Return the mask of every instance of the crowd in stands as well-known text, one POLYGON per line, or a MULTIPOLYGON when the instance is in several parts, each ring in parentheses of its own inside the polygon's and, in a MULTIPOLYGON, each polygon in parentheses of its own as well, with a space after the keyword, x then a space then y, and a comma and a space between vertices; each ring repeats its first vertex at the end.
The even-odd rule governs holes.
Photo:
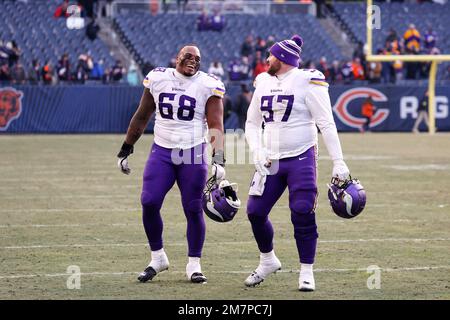
POLYGON ((219 10, 215 9, 212 15, 208 15, 207 11, 203 10, 201 14, 197 17, 196 22, 196 27, 198 31, 214 31, 221 32, 224 28, 226 24, 225 22, 225 18, 221 15, 219 10))
POLYGON ((78 60, 74 63, 69 59, 69 55, 65 53, 61 56, 56 65, 52 64, 50 60, 40 61, 36 59, 33 60, 31 66, 24 66, 20 61, 21 52, 13 40, 5 43, 0 40, 0 82, 16 84, 41 84, 48 85, 60 83, 72 83, 83 84, 87 81, 96 81, 104 83, 118 83, 127 82, 133 85, 138 85, 139 83, 137 68, 134 64, 127 71, 119 60, 112 66, 104 66, 104 59, 94 60, 90 53, 78 55, 78 60))

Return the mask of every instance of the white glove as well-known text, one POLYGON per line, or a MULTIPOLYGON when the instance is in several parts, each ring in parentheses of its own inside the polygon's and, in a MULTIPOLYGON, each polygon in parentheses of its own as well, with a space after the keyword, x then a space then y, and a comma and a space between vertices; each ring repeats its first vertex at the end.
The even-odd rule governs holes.
POLYGON ((128 161, 127 157, 121 158, 119 158, 118 162, 118 166, 122 173, 129 175, 131 172, 131 170, 128 165, 128 161))
POLYGON ((219 181, 219 182, 225 179, 226 174, 225 169, 224 167, 218 164, 213 164, 212 167, 212 175, 216 177, 217 181, 219 181))
POLYGON ((339 159, 340 160, 334 160, 333 165, 332 177, 336 177, 337 178, 341 181, 345 181, 345 180, 349 179, 350 174, 349 170, 347 166, 343 160, 339 159))
POLYGON ((253 154, 253 159, 256 170, 263 176, 271 174, 270 173, 267 167, 270 167, 271 163, 268 157, 268 150, 265 148, 260 148, 262 149, 255 150, 253 154))

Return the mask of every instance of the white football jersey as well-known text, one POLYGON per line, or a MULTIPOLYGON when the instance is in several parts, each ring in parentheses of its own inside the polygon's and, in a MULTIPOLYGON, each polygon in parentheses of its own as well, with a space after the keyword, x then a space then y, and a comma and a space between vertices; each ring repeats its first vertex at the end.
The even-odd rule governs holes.
POLYGON ((222 82, 216 77, 200 71, 192 77, 188 77, 183 75, 172 68, 164 68, 158 67, 149 72, 143 81, 143 85, 150 90, 155 102, 156 108, 156 115, 154 131, 154 142, 159 145, 166 148, 175 148, 186 149, 191 148, 206 141, 207 131, 207 125, 205 115, 207 101, 212 95, 222 98, 225 92, 225 88, 222 82))
MULTIPOLYGON (((269 159, 279 159, 296 156, 304 152, 311 147, 318 144, 317 124, 321 130, 335 125, 332 113, 327 84, 324 76, 320 71, 312 69, 299 69, 295 68, 280 76, 272 76, 267 73, 260 74, 255 80, 255 91, 248 112, 246 129, 255 131, 260 128, 263 122, 263 146, 269 150, 269 159)), ((247 139, 252 149, 251 139, 247 139)), ((259 143, 253 142, 255 148, 259 143)))

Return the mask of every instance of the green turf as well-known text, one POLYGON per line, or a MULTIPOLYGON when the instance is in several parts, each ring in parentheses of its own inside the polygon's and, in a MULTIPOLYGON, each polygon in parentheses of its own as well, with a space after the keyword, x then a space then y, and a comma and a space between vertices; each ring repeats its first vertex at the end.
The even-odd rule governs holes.
MULTIPOLYGON (((187 282, 184 273, 186 258, 185 220, 181 208, 179 192, 176 187, 168 194, 162 210, 165 227, 164 232, 165 248, 171 263, 170 270, 157 276, 152 283, 140 284, 135 277, 148 264, 149 254, 141 221, 140 205, 141 175, 152 139, 150 134, 140 139, 130 160, 133 172, 129 177, 121 174, 116 166, 116 156, 124 135, 50 135, 0 136, 1 163, 0 172, 0 299, 271 299, 450 299, 450 134, 438 134, 434 136, 405 134, 341 134, 343 149, 352 173, 360 179, 367 190, 368 202, 365 210, 357 219, 346 221, 331 214, 326 196, 326 187, 331 171, 331 163, 321 141, 319 168, 319 185, 320 191, 317 217, 320 236, 315 266, 317 291, 313 293, 299 293, 297 287, 299 266, 286 194, 280 200, 271 215, 275 231, 275 249, 283 265, 283 272, 273 275, 257 288, 246 288, 242 282, 258 263, 258 252, 245 211, 247 189, 253 170, 252 166, 232 164, 232 157, 228 156, 227 174, 229 179, 239 183, 243 208, 230 224, 220 224, 208 220, 202 267, 208 278, 208 285, 195 285, 187 282), (81 290, 68 290, 66 268, 76 264, 81 270, 81 290), (366 285, 369 274, 365 269, 372 264, 381 267, 381 289, 369 290, 366 285)), ((244 148, 241 140, 236 150, 244 148)))

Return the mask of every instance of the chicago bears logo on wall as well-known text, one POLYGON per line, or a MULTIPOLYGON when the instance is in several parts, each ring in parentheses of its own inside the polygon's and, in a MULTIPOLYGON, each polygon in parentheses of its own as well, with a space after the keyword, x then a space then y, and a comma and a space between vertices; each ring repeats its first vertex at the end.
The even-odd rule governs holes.
POLYGON ((0 88, 0 131, 5 131, 13 120, 18 118, 20 116, 22 109, 22 105, 21 100, 23 96, 23 92, 15 90, 16 89, 9 87, 4 88, 0 88))
POLYGON ((361 115, 361 106, 363 101, 369 96, 371 96, 375 106, 376 110, 371 120, 370 126, 371 128, 376 126, 383 122, 389 116, 389 110, 381 108, 376 102, 387 102, 387 97, 381 92, 375 89, 364 87, 359 87, 357 88, 349 89, 340 95, 334 104, 333 109, 340 121, 341 121, 346 125, 358 129, 360 129, 366 121, 365 117, 356 116, 355 114, 361 115), (361 99, 358 104, 358 112, 350 113, 349 108, 350 103, 357 99, 361 99))

